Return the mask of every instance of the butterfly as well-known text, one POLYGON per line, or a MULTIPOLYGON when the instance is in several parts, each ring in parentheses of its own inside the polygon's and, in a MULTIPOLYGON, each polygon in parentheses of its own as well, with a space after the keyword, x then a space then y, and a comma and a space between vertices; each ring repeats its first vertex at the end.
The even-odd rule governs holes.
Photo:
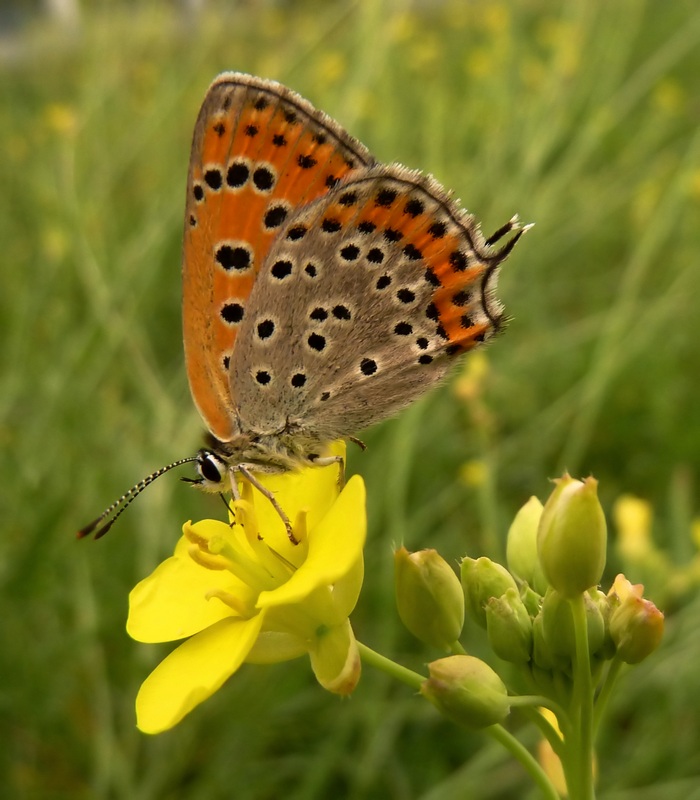
POLYGON ((495 295, 499 267, 529 226, 520 227, 516 216, 485 240, 474 217, 462 209, 433 177, 397 164, 379 164, 364 145, 301 96, 277 82, 239 73, 222 73, 206 93, 195 127, 188 172, 182 268, 184 349, 190 391, 208 432, 207 447, 148 476, 79 533, 87 536, 118 506, 123 506, 95 535, 100 537, 144 487, 171 468, 194 460, 199 477, 191 481, 204 490, 237 492, 237 476, 244 477, 265 494, 286 520, 276 501, 254 475, 331 464, 336 458, 325 454, 327 444, 393 415, 441 381, 458 356, 487 341, 504 326, 503 308, 495 295))

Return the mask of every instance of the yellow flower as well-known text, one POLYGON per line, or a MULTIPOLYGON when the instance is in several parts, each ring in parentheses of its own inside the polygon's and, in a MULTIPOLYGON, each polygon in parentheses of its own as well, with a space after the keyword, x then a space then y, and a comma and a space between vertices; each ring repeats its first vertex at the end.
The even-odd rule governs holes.
POLYGON ((622 495, 616 501, 613 508, 613 514, 618 532, 618 539, 617 546, 623 557, 631 559, 638 559, 646 554, 653 555, 654 548, 651 535, 652 523, 652 507, 650 503, 631 495, 622 495))
MULTIPOLYGON (((127 631, 135 640, 151 643, 188 638, 149 675, 136 696, 137 727, 148 734, 167 730, 212 694, 244 663, 274 663, 308 654, 317 680, 326 690, 348 695, 359 681, 360 661, 357 646, 348 618, 356 603, 363 579, 362 549, 366 535, 365 494, 362 478, 353 476, 341 492, 342 464, 279 475, 257 477, 272 491, 292 523, 298 544, 291 544, 281 519, 269 502, 245 482, 241 484, 242 500, 234 504, 235 524, 211 520, 185 524, 174 554, 131 591, 127 631)), ((344 457, 344 445, 337 444, 332 451, 344 457)))

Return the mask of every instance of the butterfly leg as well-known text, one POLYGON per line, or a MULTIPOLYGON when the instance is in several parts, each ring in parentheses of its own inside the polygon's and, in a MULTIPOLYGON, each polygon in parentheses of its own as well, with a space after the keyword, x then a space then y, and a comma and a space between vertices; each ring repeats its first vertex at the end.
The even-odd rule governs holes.
POLYGON ((341 491, 345 484, 345 474, 343 457, 337 456, 314 456, 308 460, 315 466, 323 467, 332 465, 337 463, 341 465, 337 485, 341 491))
POLYGON ((230 481, 232 497, 234 502, 241 500, 241 494, 238 485, 238 483, 235 472, 232 468, 229 473, 230 477, 230 481))
MULTIPOLYGON (((237 501, 241 499, 241 494, 239 489, 236 475, 234 470, 229 470, 229 475, 232 498, 232 506, 237 501)), ((231 513, 231 508, 224 498, 222 493, 221 496, 229 509, 229 513, 231 513)), ((232 528, 235 523, 235 511, 234 513, 234 521, 230 525, 232 528)))
POLYGON ((367 449, 367 445, 361 440, 358 438, 353 436, 349 436, 348 439, 353 443, 359 447, 363 452, 367 449))
MULTIPOLYGON (((288 517, 276 499, 273 493, 258 481, 245 465, 238 464, 235 469, 259 491, 268 499, 284 523, 288 537, 291 543, 295 545, 299 545, 299 541, 294 535, 292 526, 288 517)), ((236 481, 232 478, 232 484, 236 481)), ((236 492, 238 491, 236 486, 236 492)))
POLYGON ((332 465, 338 463, 342 463, 343 461, 342 457, 338 456, 316 456, 309 459, 309 460, 314 466, 323 467, 332 465))

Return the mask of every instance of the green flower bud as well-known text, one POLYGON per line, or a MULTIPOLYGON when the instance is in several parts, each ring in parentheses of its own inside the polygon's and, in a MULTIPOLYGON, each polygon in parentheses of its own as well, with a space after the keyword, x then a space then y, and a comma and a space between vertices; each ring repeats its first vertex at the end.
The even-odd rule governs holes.
POLYGON ((495 654, 504 660, 515 663, 528 663, 532 653, 532 621, 529 614, 516 589, 510 588, 499 598, 491 597, 487 603, 485 608, 488 639, 495 654))
POLYGON ((569 668, 575 652, 575 640, 573 626, 573 616, 568 602, 557 592, 550 588, 544 598, 540 615, 541 625, 542 644, 546 650, 550 664, 556 669, 565 670, 569 668))
POLYGON ((460 582, 454 571, 433 548, 411 553, 402 547, 396 551, 394 556, 396 601, 400 618, 408 630, 421 641, 443 650, 449 650, 451 646, 460 636, 464 621, 464 599, 460 582))
MULTIPOLYGON (((544 643, 553 662, 560 668, 564 665, 568 665, 575 655, 575 636, 572 611, 569 603, 564 597, 554 590, 550 589, 544 599, 542 607, 542 632, 544 643)), ((603 646, 605 635, 605 626, 603 616, 597 603, 586 593, 584 597, 588 634, 589 655, 593 655, 603 646)))
POLYGON ((474 559, 466 557, 461 561, 461 582, 466 602, 467 612, 482 628, 486 628, 486 618, 485 607, 490 598, 499 597, 511 588, 518 589, 513 577, 505 567, 485 557, 474 559))
POLYGON ((508 715, 510 706, 506 688, 498 675, 484 662, 472 656, 456 655, 437 660, 428 665, 430 678, 423 683, 420 690, 422 694, 446 716, 454 721, 475 729, 483 728, 502 722, 508 715))
POLYGON ((554 668, 555 664, 554 659, 548 648, 544 637, 543 626, 543 615, 541 611, 533 620, 533 661, 536 666, 542 670, 547 672, 554 668))
POLYGON ((632 585, 623 575, 618 575, 611 590, 615 606, 610 615, 610 634, 617 650, 617 654, 622 661, 629 664, 639 663, 658 647, 662 637, 664 628, 664 616, 651 601, 642 598, 643 585, 632 585))
POLYGON ((534 618, 539 613, 543 597, 535 591, 527 584, 523 584, 520 588, 520 596, 531 618, 534 618))
POLYGON ((604 613, 596 597, 590 593, 598 590, 590 590, 584 594, 584 601, 587 625, 589 652, 590 656, 600 654, 604 647, 606 636, 606 623, 604 613))
POLYGON ((506 553, 508 567, 511 573, 527 583, 542 595, 546 592, 547 584, 539 560, 537 550, 537 537, 538 527, 543 511, 543 507, 539 499, 533 496, 517 513, 510 527, 507 537, 506 553))
POLYGON ((539 526, 537 543, 540 562, 547 581, 563 596, 570 598, 580 594, 599 583, 605 565, 607 536, 605 518, 597 496, 597 480, 588 477, 584 482, 578 481, 565 474, 563 478, 555 480, 556 487, 545 504, 539 526))
POLYGON ((602 644, 595 653, 600 659, 605 660, 611 659, 615 654, 616 648, 611 636, 609 626, 612 609, 611 603, 609 597, 599 589, 595 588, 588 591, 592 602, 598 607, 603 621, 604 633, 602 644))

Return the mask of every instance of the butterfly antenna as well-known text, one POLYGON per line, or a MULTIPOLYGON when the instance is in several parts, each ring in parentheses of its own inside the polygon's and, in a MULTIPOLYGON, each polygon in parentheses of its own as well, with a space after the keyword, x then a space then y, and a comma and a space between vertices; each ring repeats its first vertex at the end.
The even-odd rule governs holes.
POLYGON ((197 460, 198 456, 191 456, 174 462, 155 471, 140 481, 107 508, 103 513, 90 523, 78 531, 77 538, 81 539, 86 537, 94 532, 94 540, 98 539, 105 535, 119 517, 140 493, 155 480, 172 469, 197 460), (115 512, 107 522, 100 526, 101 522, 115 512))

